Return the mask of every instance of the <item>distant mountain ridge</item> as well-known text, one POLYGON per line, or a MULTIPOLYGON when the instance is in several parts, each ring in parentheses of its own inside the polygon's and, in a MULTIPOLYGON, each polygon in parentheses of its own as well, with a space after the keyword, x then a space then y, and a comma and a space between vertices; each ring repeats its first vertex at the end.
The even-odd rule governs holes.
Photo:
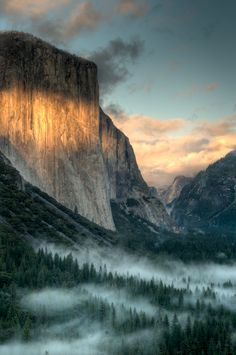
POLYGON ((224 233, 236 233, 236 150, 234 150, 221 159, 210 165, 205 171, 201 171, 192 181, 183 188, 178 198, 172 203, 172 212, 171 214, 179 226, 183 226, 185 228, 199 229, 205 231, 211 231, 218 230, 224 233))
POLYGON ((161 193, 160 191, 160 197, 163 202, 167 205, 171 203, 177 198, 178 198, 182 190, 186 185, 192 181, 192 178, 190 177, 182 176, 178 176, 173 180, 172 184, 165 189, 162 189, 161 193))

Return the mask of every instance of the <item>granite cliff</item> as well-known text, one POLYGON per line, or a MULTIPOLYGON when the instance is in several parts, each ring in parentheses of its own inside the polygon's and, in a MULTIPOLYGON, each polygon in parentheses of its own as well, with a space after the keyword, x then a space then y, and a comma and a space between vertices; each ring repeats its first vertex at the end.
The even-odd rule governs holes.
POLYGON ((121 209, 127 214, 131 213, 139 217, 165 229, 172 229, 174 226, 162 203, 157 197, 155 188, 151 188, 147 185, 142 176, 137 163, 133 149, 127 136, 116 127, 109 116, 104 113, 101 108, 100 113, 100 133, 102 149, 109 180, 109 193, 110 199, 118 203, 121 209))
POLYGON ((121 199, 131 195, 137 195, 141 192, 145 194, 149 194, 149 188, 143 178, 138 167, 133 149, 128 138, 120 130, 116 128, 109 116, 104 113, 102 109, 100 111, 100 134, 103 153, 109 179, 109 193, 110 199, 121 199))
POLYGON ((27 34, 15 33, 1 33, 0 38, 0 103, 1 107, 0 124, 0 149, 27 181, 38 187, 72 210, 76 209, 85 217, 109 229, 114 229, 107 188, 107 176, 100 144, 99 127, 99 98, 97 78, 97 69, 95 64, 80 58, 65 53, 42 41, 27 34))
POLYGON ((66 207, 76 211, 86 218, 108 229, 115 230, 110 203, 111 199, 120 201, 130 210, 128 199, 136 199, 136 207, 132 206, 132 212, 139 215, 157 225, 169 228, 171 224, 170 220, 163 206, 157 198, 153 197, 138 168, 133 150, 126 136, 114 126, 110 118, 103 113, 99 106, 99 91, 97 79, 97 68, 94 63, 62 51, 41 40, 30 35, 16 32, 2 32, 0 36, 0 103, 1 107, 0 124, 0 149, 22 176, 27 181, 44 191, 66 207))

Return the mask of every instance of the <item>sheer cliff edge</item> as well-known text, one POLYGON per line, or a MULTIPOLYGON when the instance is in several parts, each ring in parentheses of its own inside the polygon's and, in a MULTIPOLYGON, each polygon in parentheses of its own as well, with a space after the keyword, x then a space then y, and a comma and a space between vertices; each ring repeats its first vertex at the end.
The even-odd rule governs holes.
POLYGON ((50 195, 68 208, 78 211, 81 215, 98 224, 108 229, 115 230, 110 203, 111 199, 121 202, 128 208, 127 199, 133 198, 137 200, 140 207, 132 211, 156 224, 170 229, 171 222, 162 204, 154 196, 150 196, 149 188, 143 179, 137 165, 134 153, 127 137, 115 127, 109 117, 105 115, 99 106, 99 91, 97 77, 97 68, 94 63, 62 51, 43 41, 28 34, 13 32, 0 32, 0 103, 1 107, 0 122, 0 149, 25 179, 50 195))

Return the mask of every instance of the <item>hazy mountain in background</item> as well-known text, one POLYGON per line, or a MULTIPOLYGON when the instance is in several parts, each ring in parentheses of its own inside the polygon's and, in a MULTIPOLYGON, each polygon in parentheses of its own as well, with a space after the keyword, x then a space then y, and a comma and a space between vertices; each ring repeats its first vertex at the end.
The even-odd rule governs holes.
POLYGON ((171 203, 177 198, 178 198, 183 188, 192 181, 192 178, 191 177, 181 176, 177 176, 173 181, 171 185, 170 185, 166 188, 161 189, 159 195, 162 201, 167 205, 171 203))
POLYGON ((185 228, 193 228, 200 229, 204 231, 216 231, 235 233, 236 229, 236 151, 232 151, 223 158, 210 165, 206 170, 201 172, 188 184, 183 188, 178 198, 173 202, 172 209, 172 216, 179 226, 183 226, 185 228))

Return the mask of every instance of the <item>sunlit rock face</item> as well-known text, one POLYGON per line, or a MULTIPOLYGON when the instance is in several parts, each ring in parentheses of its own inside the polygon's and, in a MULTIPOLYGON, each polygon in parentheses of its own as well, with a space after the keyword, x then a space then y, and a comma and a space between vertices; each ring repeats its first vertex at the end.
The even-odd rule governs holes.
POLYGON ((0 36, 0 149, 22 175, 24 179, 54 197, 57 201, 107 229, 115 230, 110 203, 111 198, 121 204, 130 212, 150 221, 156 225, 169 228, 171 224, 170 219, 163 205, 153 194, 143 179, 138 167, 132 147, 128 139, 121 131, 116 128, 111 120, 99 107, 99 96, 97 78, 97 69, 95 64, 62 51, 30 35, 16 32, 2 32, 0 36))
POLYGON ((163 228, 169 229, 173 229, 174 226, 163 205, 156 196, 156 193, 153 188, 148 187, 142 176, 138 167, 133 149, 128 138, 120 130, 116 128, 109 116, 108 116, 100 109, 100 131, 101 141, 104 158, 108 173, 109 179, 109 194, 110 198, 116 201, 128 213, 133 213, 150 222, 163 228))
POLYGON ((114 229, 108 190, 108 179, 101 148, 99 129, 99 99, 97 79, 97 69, 95 64, 59 50, 42 41, 31 36, 19 33, 0 33, 0 40, 0 149, 27 181, 37 186, 66 206, 72 209, 77 209, 80 214, 97 223, 109 229, 114 229))

